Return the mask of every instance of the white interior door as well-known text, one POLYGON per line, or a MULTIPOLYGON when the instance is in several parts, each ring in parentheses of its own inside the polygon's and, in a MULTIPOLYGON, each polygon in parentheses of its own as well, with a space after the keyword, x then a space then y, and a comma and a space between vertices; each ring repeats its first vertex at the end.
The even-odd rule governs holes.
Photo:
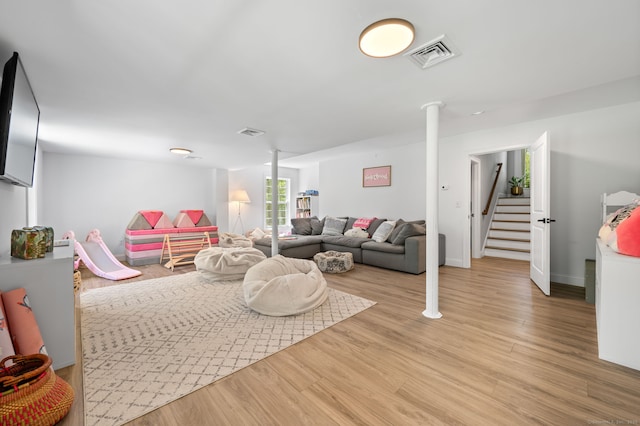
POLYGON ((530 168, 531 172, 530 181, 531 213, 531 248, 530 277, 545 295, 550 295, 550 228, 551 224, 550 214, 550 191, 549 142, 548 133, 546 132, 530 147, 530 168))
POLYGON ((471 195, 470 218, 471 252, 471 258, 481 258, 481 221, 482 217, 481 210, 479 184, 480 186, 480 161, 472 157, 471 160, 471 195))

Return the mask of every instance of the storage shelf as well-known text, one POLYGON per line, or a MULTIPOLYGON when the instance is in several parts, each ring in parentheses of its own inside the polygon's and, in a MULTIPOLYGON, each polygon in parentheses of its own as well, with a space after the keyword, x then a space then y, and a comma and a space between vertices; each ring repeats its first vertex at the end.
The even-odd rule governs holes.
POLYGON ((295 218, 303 218, 310 217, 318 215, 319 205, 319 201, 318 196, 297 196, 296 199, 296 209, 295 218))

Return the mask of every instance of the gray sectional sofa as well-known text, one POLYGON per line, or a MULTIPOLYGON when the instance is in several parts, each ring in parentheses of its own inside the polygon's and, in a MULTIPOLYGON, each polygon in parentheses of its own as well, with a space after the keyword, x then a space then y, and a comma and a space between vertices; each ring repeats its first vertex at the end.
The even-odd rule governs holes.
MULTIPOLYGON (((352 229, 358 218, 352 217, 333 218, 329 217, 320 220, 316 217, 292 219, 293 228, 291 237, 279 240, 278 247, 279 254, 288 257, 308 259, 313 257, 317 253, 331 250, 335 251, 352 253, 354 262, 395 270, 416 274, 424 273, 426 269, 426 239, 424 221, 414 221, 408 222, 401 219, 395 220, 396 224, 391 234, 382 242, 374 241, 372 237, 380 238, 380 233, 375 234, 379 227, 385 223, 387 219, 375 219, 368 226, 366 230, 368 236, 350 236, 352 232, 346 232, 352 229), (341 230, 339 224, 343 223, 341 230)), ((271 237, 266 237, 261 239, 254 240, 254 247, 260 250, 266 255, 271 257, 271 237)), ((444 265, 446 252, 446 240, 444 234, 439 234, 439 265, 444 265)))

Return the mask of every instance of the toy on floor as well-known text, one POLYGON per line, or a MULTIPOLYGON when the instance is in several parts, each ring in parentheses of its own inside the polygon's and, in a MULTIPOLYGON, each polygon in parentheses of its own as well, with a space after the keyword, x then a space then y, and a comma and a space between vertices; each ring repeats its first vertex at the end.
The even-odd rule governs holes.
POLYGON ((141 272, 127 267, 118 261, 103 241, 101 237, 99 229, 94 229, 88 234, 85 242, 81 242, 76 239, 73 231, 69 231, 63 235, 63 239, 74 239, 75 251, 79 258, 74 263, 74 269, 78 269, 79 263, 81 260, 91 272, 100 277, 112 280, 123 280, 141 275, 141 272))

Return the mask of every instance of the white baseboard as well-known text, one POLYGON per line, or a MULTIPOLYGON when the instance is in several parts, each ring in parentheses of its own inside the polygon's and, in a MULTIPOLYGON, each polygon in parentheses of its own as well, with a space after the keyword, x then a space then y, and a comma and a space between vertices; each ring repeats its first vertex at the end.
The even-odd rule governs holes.
POLYGON ((445 260, 445 265, 448 266, 458 267, 462 268, 463 267, 463 263, 461 259, 452 259, 447 257, 445 260))
POLYGON ((559 274, 555 274, 551 273, 550 276, 550 280, 555 283, 570 285, 580 287, 584 287, 584 276, 580 277, 578 276, 574 276, 559 274))

